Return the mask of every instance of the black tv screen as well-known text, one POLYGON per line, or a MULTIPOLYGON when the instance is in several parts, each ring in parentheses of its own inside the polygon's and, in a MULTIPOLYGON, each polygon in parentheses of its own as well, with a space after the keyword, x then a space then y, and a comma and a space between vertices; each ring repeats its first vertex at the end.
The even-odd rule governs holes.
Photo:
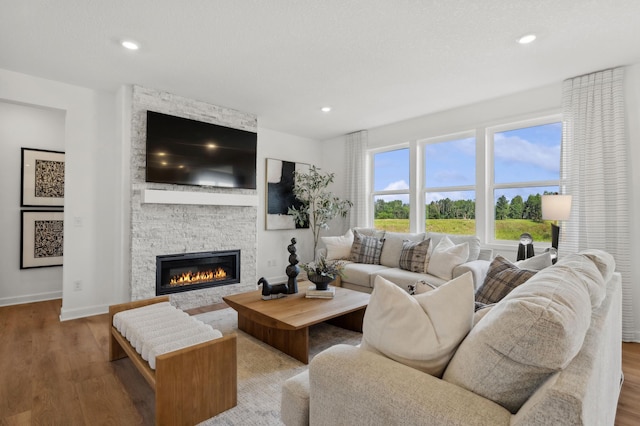
POLYGON ((146 169, 146 182, 237 188, 256 189, 256 159, 257 133, 178 117, 147 110, 146 169))

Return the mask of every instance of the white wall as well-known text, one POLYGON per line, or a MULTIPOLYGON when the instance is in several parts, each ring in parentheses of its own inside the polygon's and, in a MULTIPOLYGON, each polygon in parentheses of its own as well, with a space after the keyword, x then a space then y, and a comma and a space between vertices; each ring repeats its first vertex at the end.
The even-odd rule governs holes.
POLYGON ((20 270, 21 210, 20 204, 21 186, 21 148, 29 148, 59 151, 65 151, 65 112, 57 109, 51 109, 0 101, 0 185, 3 201, 0 205, 0 222, 4 226, 0 242, 0 270, 4 272, 0 285, 0 306, 42 300, 62 298, 62 267, 37 268, 20 270))
MULTIPOLYGON (((116 249, 114 245, 120 239, 117 232, 119 200, 122 196, 119 184, 120 170, 116 147, 115 95, 4 70, 0 70, 0 100, 62 111, 65 113, 64 131, 65 169, 65 200, 64 263, 62 275, 63 306, 61 312, 62 320, 105 312, 112 299, 113 285, 120 277, 114 267, 116 249), (73 291, 75 281, 81 281, 82 291, 73 291)), ((3 248, 2 257, 16 256, 3 248)))
POLYGON ((289 263, 287 247, 294 236, 297 240, 296 247, 301 263, 311 261, 313 257, 313 238, 310 229, 280 230, 265 230, 266 192, 265 182, 266 174, 266 159, 268 158, 316 165, 324 170, 324 165, 321 160, 322 147, 317 141, 275 131, 261 127, 258 120, 258 144, 257 177, 259 202, 258 215, 258 251, 257 258, 258 270, 257 277, 266 277, 269 282, 282 282, 287 279, 285 270, 289 263), (275 262, 275 266, 268 266, 270 261, 275 262))

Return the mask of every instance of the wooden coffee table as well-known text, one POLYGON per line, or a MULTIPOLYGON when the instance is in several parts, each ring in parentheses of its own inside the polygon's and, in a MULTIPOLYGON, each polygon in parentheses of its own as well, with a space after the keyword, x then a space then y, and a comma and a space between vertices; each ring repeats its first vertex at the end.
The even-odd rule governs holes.
POLYGON ((300 281, 298 284, 299 292, 279 299, 267 300, 261 300, 261 290, 237 294, 223 297, 224 301, 232 308, 238 312, 238 328, 245 332, 302 362, 307 364, 309 355, 309 327, 320 322, 327 322, 348 329, 361 332, 364 313, 370 298, 369 294, 338 287, 336 287, 335 297, 331 299, 313 299, 305 297, 307 287, 312 284, 308 281, 300 281))

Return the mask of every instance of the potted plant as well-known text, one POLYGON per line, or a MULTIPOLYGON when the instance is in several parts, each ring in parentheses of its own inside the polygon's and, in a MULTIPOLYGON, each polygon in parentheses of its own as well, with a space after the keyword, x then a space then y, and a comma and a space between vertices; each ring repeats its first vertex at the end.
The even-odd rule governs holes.
POLYGON ((294 219, 296 223, 302 226, 308 223, 314 238, 314 258, 316 253, 320 230, 329 228, 328 223, 333 219, 339 216, 345 218, 353 204, 350 200, 343 200, 336 196, 327 189, 329 185, 334 181, 335 173, 323 173, 317 166, 312 165, 307 173, 294 171, 294 185, 293 192, 297 199, 303 204, 299 207, 289 207, 288 212, 294 219))
POLYGON ((321 256, 317 261, 304 264, 301 265, 307 274, 307 278, 316 285, 316 290, 326 290, 329 284, 339 277, 343 277, 344 262, 340 261, 327 261, 325 257, 321 256))

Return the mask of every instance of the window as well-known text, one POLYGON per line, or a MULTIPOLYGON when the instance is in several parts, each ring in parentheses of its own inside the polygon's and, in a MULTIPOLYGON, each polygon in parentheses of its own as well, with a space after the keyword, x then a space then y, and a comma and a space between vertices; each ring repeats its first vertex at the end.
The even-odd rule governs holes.
POLYGON ((410 204, 409 200, 410 176, 409 148, 402 148, 373 154, 373 189, 372 198, 374 210, 374 228, 397 232, 410 232, 410 204))
POLYGON ((560 151, 562 132, 561 116, 557 114, 489 127, 479 126, 473 130, 441 137, 410 141, 405 145, 370 151, 370 159, 372 168, 370 206, 376 228, 393 231, 412 232, 430 231, 457 234, 477 234, 484 244, 514 244, 524 232, 530 233, 536 243, 551 241, 551 227, 541 219, 541 195, 559 192, 560 151))
POLYGON ((461 134, 455 138, 423 140, 424 160, 424 179, 423 189, 425 204, 425 211, 422 217, 426 219, 426 231, 441 232, 453 234, 475 234, 476 198, 475 184, 476 180, 476 148, 475 137, 468 134, 461 134))
POLYGON ((519 240, 522 233, 529 232, 535 241, 551 242, 550 225, 543 222, 541 215, 541 195, 548 193, 557 193, 559 188, 560 151, 562 132, 562 124, 558 116, 491 128, 487 132, 489 142, 493 148, 493 168, 492 191, 494 207, 493 212, 493 240, 519 240))

